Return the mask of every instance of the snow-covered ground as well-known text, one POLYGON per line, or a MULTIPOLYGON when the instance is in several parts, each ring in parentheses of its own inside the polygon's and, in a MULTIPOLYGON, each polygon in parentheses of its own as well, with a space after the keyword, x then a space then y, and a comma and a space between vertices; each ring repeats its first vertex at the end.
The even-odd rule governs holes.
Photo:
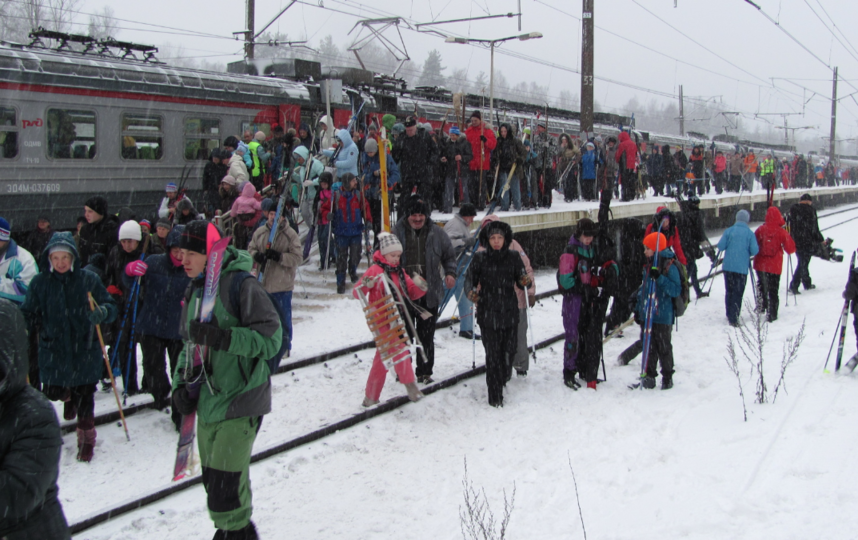
MULTIPOLYGON (((858 439, 852 428, 858 417, 856 378, 822 373, 839 309, 848 266, 814 259, 810 268, 817 288, 784 305, 782 280, 780 319, 769 327, 767 375, 771 392, 778 377, 782 342, 807 321, 806 340, 786 379, 788 394, 780 393, 776 404, 753 404, 754 383, 748 364, 742 364, 749 419, 745 424, 736 381, 724 362, 727 337, 722 278, 716 278, 711 296, 690 307, 673 338, 677 385, 670 391, 629 391, 626 386, 637 379, 639 362, 617 367, 615 357, 634 340, 633 332, 606 344, 607 380, 596 390, 571 391, 562 384, 562 343, 540 352, 526 379, 515 378, 507 385, 503 409, 489 408, 483 378, 470 380, 312 444, 253 465, 254 518, 262 538, 458 538, 464 460, 474 485, 484 489, 496 514, 502 513, 502 490, 517 489, 508 538, 583 538, 569 462, 574 468, 587 535, 594 538, 852 538, 858 518, 850 517, 858 468, 850 458, 858 439)), ((168 484, 177 440, 167 414, 147 410, 129 418, 130 444, 116 425, 101 426, 93 463, 76 463, 74 434, 66 435, 60 473, 60 496, 70 522, 168 484)), ((274 377, 274 412, 267 416, 255 446, 257 451, 358 412, 373 350, 274 377)), ((214 531, 206 511, 204 490, 198 486, 77 535, 82 539, 210 538, 214 531)), ((368 339, 357 301, 330 294, 319 273, 303 268, 311 295, 304 308, 296 291, 296 359, 368 339)), ((471 367, 472 344, 445 328, 436 334, 436 380, 461 372, 471 367)), ((537 342, 562 331, 559 298, 543 300, 532 315, 537 342)), ((825 232, 849 255, 858 245, 853 221, 825 232)), ((553 270, 538 274, 538 291, 555 288, 553 270)), ((381 399, 405 394, 391 376, 381 399)), ((97 412, 111 409, 112 396, 98 393, 97 412)), ((819 220, 822 227, 853 217, 846 213, 819 220)), ((847 359, 856 349, 851 327, 847 339, 847 359)), ((702 259, 700 274, 708 272, 708 260, 702 259)), ((477 343, 477 363, 485 356, 477 343)))

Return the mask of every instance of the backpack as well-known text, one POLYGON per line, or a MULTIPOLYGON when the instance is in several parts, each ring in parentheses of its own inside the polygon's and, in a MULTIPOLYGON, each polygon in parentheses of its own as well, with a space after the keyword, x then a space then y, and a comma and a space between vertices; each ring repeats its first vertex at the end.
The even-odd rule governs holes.
MULTIPOLYGON (((241 286, 246 279, 251 278, 255 279, 249 272, 243 271, 238 271, 233 277, 229 293, 229 301, 233 311, 237 314, 241 314, 240 307, 240 294, 241 286)), ((270 358, 266 359, 269 368, 270 376, 277 373, 281 360, 288 350, 288 342, 284 340, 276 354, 270 358)), ((281 324, 282 332, 288 331, 288 322, 280 304, 271 294, 265 291, 272 303, 278 315, 281 324)))
POLYGON ((672 265, 676 266, 680 274, 681 292, 679 296, 672 298, 675 318, 683 316, 690 301, 690 291, 688 281, 688 276, 686 266, 673 257, 665 264, 662 273, 666 275, 672 265))
POLYGON ((758 255, 765 257, 773 257, 779 254, 781 250, 780 243, 773 235, 766 234, 761 242, 759 242, 759 251, 758 255))

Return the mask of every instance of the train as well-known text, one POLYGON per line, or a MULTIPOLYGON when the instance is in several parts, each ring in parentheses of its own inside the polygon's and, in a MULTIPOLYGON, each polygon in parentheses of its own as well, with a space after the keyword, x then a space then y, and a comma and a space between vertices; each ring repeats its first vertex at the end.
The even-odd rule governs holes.
MULTIPOLYGON (((324 73, 319 63, 297 59, 244 61, 230 64, 227 73, 172 67, 156 60, 154 47, 37 30, 29 44, 0 43, 0 215, 11 221, 13 233, 32 228, 39 214, 50 214, 55 229, 73 228, 87 198, 97 194, 106 197, 112 212, 128 206, 141 218, 153 215, 167 183, 188 176, 188 192, 193 201, 199 197, 201 172, 213 148, 219 147, 227 136, 262 131, 269 137, 275 124, 292 128, 304 123, 312 126, 328 107, 322 91, 324 80, 338 79, 329 104, 335 127, 345 126, 358 109, 364 124, 389 113, 401 120, 412 113, 437 128, 448 128, 458 121, 453 114, 453 94, 442 88, 407 88, 406 82, 351 68, 328 67, 324 73)), ((546 120, 550 134, 570 133, 576 138, 580 130, 579 112, 497 99, 494 121, 525 127, 546 120)), ((596 133, 608 136, 630 128, 643 145, 656 143, 687 147, 702 142, 734 150, 737 144, 635 131, 630 117, 596 112, 596 133)), ((465 110, 484 109, 485 96, 467 94, 463 100, 465 110)))

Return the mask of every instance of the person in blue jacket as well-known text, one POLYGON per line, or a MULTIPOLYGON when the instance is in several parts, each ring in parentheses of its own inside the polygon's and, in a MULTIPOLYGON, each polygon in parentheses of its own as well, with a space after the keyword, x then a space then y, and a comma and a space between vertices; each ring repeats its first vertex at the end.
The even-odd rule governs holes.
POLYGON ((584 151, 580 160, 581 174, 580 180, 581 184, 581 198, 588 201, 596 200, 598 195, 598 191, 596 183, 598 168, 604 164, 601 155, 596 149, 594 143, 588 142, 585 146, 584 151))
POLYGON ((358 279, 357 270, 361 255, 362 234, 364 230, 364 220, 369 219, 369 208, 363 195, 358 187, 358 179, 350 173, 346 173, 342 179, 342 189, 333 195, 331 219, 336 240, 337 254, 336 262, 337 294, 345 294, 345 278, 347 268, 352 283, 356 283, 358 279))
MULTIPOLYGON (((381 231, 382 220, 381 215, 382 208, 381 201, 380 178, 380 156, 378 150, 378 142, 374 139, 368 137, 363 148, 365 152, 362 156, 362 184, 365 196, 368 202, 373 226, 374 235, 376 239, 381 231)), ((400 172, 398 166, 392 158, 391 153, 386 153, 387 186, 389 190, 400 181, 400 172)))
POLYGON ((676 258, 672 250, 667 247, 667 239, 663 233, 653 232, 644 238, 644 251, 647 259, 643 269, 644 286, 639 289, 635 312, 636 320, 642 324, 646 317, 646 285, 650 278, 656 281, 656 304, 653 309, 650 348, 644 379, 640 382, 645 389, 654 389, 657 372, 657 363, 661 364, 662 381, 661 390, 673 388, 674 359, 672 349, 672 329, 675 318, 673 299, 681 294, 682 290, 680 273, 677 267, 673 264, 676 258), (658 265, 654 266, 652 261, 658 250, 658 265))
POLYGON ((735 327, 739 326, 739 318, 750 265, 750 259, 758 253, 759 249, 756 237, 749 227, 750 213, 744 209, 737 212, 734 225, 727 229, 722 236, 717 247, 723 254, 723 272, 726 290, 725 302, 728 321, 731 326, 735 327))
POLYGON ((337 171, 336 178, 342 181, 343 177, 347 172, 357 177, 358 173, 358 165, 359 151, 358 147, 354 142, 349 132, 344 129, 337 131, 335 136, 337 143, 337 147, 321 151, 330 160, 336 153, 336 157, 330 165, 336 167, 337 171))

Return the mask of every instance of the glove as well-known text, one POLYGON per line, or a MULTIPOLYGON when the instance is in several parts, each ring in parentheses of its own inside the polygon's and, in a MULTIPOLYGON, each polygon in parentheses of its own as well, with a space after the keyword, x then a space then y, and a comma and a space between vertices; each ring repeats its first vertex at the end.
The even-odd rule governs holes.
POLYGON ((328 222, 332 222, 333 220, 333 216, 334 216, 332 212, 329 212, 326 217, 326 219, 328 222))
POLYGON ((125 273, 130 277, 139 277, 145 275, 148 268, 148 265, 142 261, 139 260, 128 263, 125 268, 125 273))
POLYGON ((525 274, 520 277, 518 281, 519 285, 523 288, 526 288, 530 286, 532 282, 532 280, 529 275, 525 274))
POLYGON ((219 351, 224 351, 228 350, 231 342, 231 331, 219 328, 215 323, 205 323, 195 320, 191 320, 189 327, 189 331, 190 341, 198 345, 207 346, 219 351))
POLYGON ((262 265, 265 263, 266 257, 266 253, 264 252, 258 252, 253 255, 253 259, 258 265, 262 265))
POLYGON ((711 250, 706 251, 707 256, 713 264, 716 262, 716 255, 715 251, 710 249, 711 250))
POLYGON ((110 294, 116 296, 123 296, 122 292, 119 288, 114 285, 109 285, 106 290, 110 294))
POLYGON ((649 272, 649 276, 653 279, 656 280, 661 276, 661 272, 659 268, 655 267, 652 267, 649 272))
POLYGON ((306 180, 301 184, 305 187, 310 187, 313 185, 313 181, 311 180, 306 180))
POLYGON ((172 394, 173 409, 184 416, 188 416, 196 411, 198 402, 198 398, 196 399, 191 398, 188 393, 187 385, 180 385, 172 394))
POLYGON ((278 262, 282 259, 282 254, 272 249, 267 249, 264 255, 266 259, 278 262))
POLYGON ((94 310, 89 313, 89 318, 92 324, 97 325, 104 321, 107 318, 108 314, 107 308, 103 306, 97 306, 94 310))
POLYGON ((484 143, 487 142, 487 137, 485 135, 481 135, 480 137, 480 141, 484 143))
POLYGON ((479 294, 476 290, 472 290, 467 293, 467 297, 472 303, 476 304, 479 302, 480 296, 479 298, 479 294))

